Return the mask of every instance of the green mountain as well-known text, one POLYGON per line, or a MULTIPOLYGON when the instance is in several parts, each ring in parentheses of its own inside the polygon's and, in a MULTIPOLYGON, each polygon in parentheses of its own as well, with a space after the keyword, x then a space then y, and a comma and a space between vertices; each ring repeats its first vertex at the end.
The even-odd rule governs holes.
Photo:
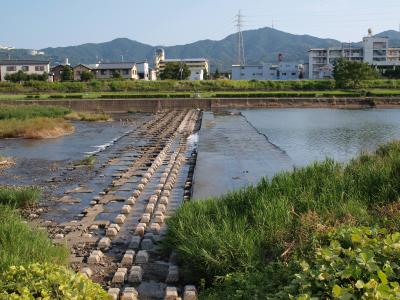
MULTIPOLYGON (((204 57, 209 59, 213 70, 217 68, 221 70, 230 70, 231 65, 235 63, 237 39, 235 33, 219 41, 203 40, 189 44, 165 47, 148 45, 125 38, 119 38, 109 42, 95 44, 91 43, 75 46, 51 48, 42 49, 47 55, 31 57, 22 49, 7 51, 0 51, 0 59, 7 59, 10 54, 13 59, 27 58, 42 59, 48 59, 54 64, 62 63, 67 57, 72 65, 80 63, 94 63, 100 60, 105 62, 116 61, 121 61, 123 55, 124 61, 141 61, 148 60, 151 65, 153 60, 155 49, 164 47, 167 58, 183 58, 204 57)), ((262 29, 243 31, 246 60, 249 65, 263 62, 276 62, 279 54, 283 55, 285 61, 308 61, 307 51, 311 48, 340 46, 342 42, 332 39, 323 39, 307 35, 295 35, 267 27, 262 29)), ((394 46, 400 45, 400 33, 396 31, 385 31, 378 36, 387 36, 392 39, 390 43, 394 46)))

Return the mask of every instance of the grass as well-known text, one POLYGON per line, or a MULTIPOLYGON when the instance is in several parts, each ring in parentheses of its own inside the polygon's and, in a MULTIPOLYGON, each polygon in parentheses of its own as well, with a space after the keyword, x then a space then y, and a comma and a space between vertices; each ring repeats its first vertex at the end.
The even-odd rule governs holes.
POLYGON ((23 120, 35 118, 39 117, 54 118, 62 117, 71 112, 71 110, 67 108, 63 107, 52 106, 30 105, 21 106, 5 105, 0 105, 0 120, 15 119, 19 120, 23 120))
POLYGON ((72 112, 68 114, 67 114, 64 118, 68 120, 79 121, 87 121, 91 122, 106 121, 112 121, 112 119, 108 114, 102 113, 96 113, 78 112, 72 112))
MULTIPOLYGON (((363 225, 378 225, 400 231, 400 206, 398 202, 400 195, 400 142, 393 142, 382 146, 374 154, 363 154, 344 165, 331 160, 315 163, 309 166, 278 174, 270 180, 265 178, 258 185, 225 195, 221 198, 187 203, 177 210, 176 214, 168 220, 168 231, 162 245, 164 251, 168 252, 174 249, 178 255, 183 272, 189 281, 198 282, 203 279, 210 286, 218 276, 226 276, 231 273, 244 275, 243 285, 249 284, 256 277, 267 278, 280 284, 279 278, 274 278, 274 264, 278 264, 284 273, 288 272, 287 266, 293 257, 305 257, 315 248, 316 236, 321 232, 325 232, 342 225, 356 226, 363 225)), ((257 282, 254 286, 265 285, 265 282, 257 282)))
POLYGON ((0 138, 15 138, 19 137, 33 139, 54 138, 69 134, 73 132, 74 128, 72 125, 62 118, 56 118, 38 117, 38 118, 18 120, 19 119, 14 119, 0 120, 0 138))
POLYGON ((41 193, 39 189, 35 187, 22 187, 4 186, 0 186, 0 205, 7 205, 14 208, 22 208, 36 204, 39 200, 41 193))
POLYGON ((95 156, 94 155, 91 155, 87 156, 83 159, 79 161, 78 160, 75 164, 75 166, 93 166, 95 164, 96 160, 95 156))
POLYGON ((59 246, 54 246, 44 231, 30 228, 28 224, 25 224, 19 214, 14 210, 7 206, 0 206, 0 273, 4 271, 11 266, 26 266, 32 263, 45 263, 45 262, 61 264, 66 264, 69 252, 65 247, 59 246))

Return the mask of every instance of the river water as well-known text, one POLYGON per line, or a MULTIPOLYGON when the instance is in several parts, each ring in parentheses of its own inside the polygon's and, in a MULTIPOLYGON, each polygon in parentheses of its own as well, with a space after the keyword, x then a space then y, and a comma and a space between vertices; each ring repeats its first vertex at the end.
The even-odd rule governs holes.
POLYGON ((210 112, 205 114, 199 136, 198 160, 194 176, 193 194, 195 199, 202 199, 213 196, 219 196, 223 194, 257 182, 263 177, 271 177, 278 172, 292 169, 295 166, 304 166, 316 160, 322 160, 328 157, 338 161, 345 162, 365 150, 374 150, 379 145, 394 139, 400 139, 400 109, 369 109, 361 110, 339 109, 253 109, 251 110, 234 110, 235 114, 214 114, 210 112))

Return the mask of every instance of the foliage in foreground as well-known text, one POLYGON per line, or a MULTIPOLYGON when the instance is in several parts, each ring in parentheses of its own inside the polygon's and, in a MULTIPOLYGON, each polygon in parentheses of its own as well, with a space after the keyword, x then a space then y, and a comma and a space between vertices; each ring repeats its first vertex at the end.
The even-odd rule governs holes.
POLYGON ((376 70, 366 62, 351 61, 343 58, 340 58, 336 63, 334 67, 333 76, 336 83, 336 87, 345 89, 352 88, 352 89, 360 87, 363 81, 377 79, 379 76, 376 70))
POLYGON ((15 267, 11 267, 5 272, 0 274, 0 299, 41 299, 45 300, 62 299, 91 300, 98 299, 109 299, 108 295, 99 285, 94 283, 84 276, 76 273, 64 267, 45 263, 47 264, 33 264, 25 267, 21 266, 15 267))
MULTIPOLYGON (((400 231, 400 206, 397 202, 400 195, 400 142, 393 142, 380 147, 374 154, 364 154, 345 165, 329 160, 276 175, 271 180, 263 179, 257 186, 244 189, 219 198, 193 202, 183 205, 172 218, 168 219, 168 231, 162 247, 167 251, 176 249, 183 271, 189 281, 198 282, 204 279, 208 287, 219 276, 225 276, 231 273, 242 273, 244 282, 249 283, 257 277, 262 278, 267 274, 265 269, 276 263, 290 262, 294 256, 308 257, 318 245, 316 235, 330 230, 340 225, 355 226, 379 225, 394 231, 400 231)), ((268 291, 277 291, 276 286, 268 291)), ((270 278, 277 275, 270 274, 270 278)))
POLYGON ((389 234, 385 229, 353 228, 338 230, 328 235, 328 243, 316 249, 314 258, 310 262, 301 261, 302 271, 295 275, 295 279, 291 283, 275 296, 284 299, 290 295, 298 299, 310 299, 314 298, 323 299, 331 298, 338 299, 400 299, 400 233, 389 234))
MULTIPOLYGON (((15 208, 22 208, 37 203, 40 197, 40 190, 36 187, 25 187, 19 186, 21 187, 7 186, 0 186, 0 205, 6 205, 15 208)), ((1 156, 0 159, 1 162, 1 156)))
POLYGON ((0 274, 11 266, 17 266, 21 265, 25 266, 31 263, 43 263, 48 262, 62 264, 66 263, 69 251, 64 247, 58 246, 54 246, 45 232, 38 229, 30 228, 28 224, 23 223, 23 220, 17 212, 9 207, 0 205, 0 274))

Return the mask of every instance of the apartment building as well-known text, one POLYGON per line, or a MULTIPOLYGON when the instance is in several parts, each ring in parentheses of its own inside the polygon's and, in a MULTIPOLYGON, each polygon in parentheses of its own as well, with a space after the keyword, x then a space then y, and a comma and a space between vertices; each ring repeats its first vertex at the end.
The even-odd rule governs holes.
POLYGON ((110 79, 116 76, 118 73, 120 77, 124 79, 130 79, 134 80, 139 79, 139 76, 137 68, 136 63, 132 62, 120 62, 118 63, 109 63, 87 64, 80 64, 74 67, 73 68, 74 80, 81 80, 81 76, 82 72, 88 71, 93 73, 96 79, 110 79))
MULTIPOLYGON (((50 65, 49 61, 24 60, 2 60, 0 63, 0 81, 5 81, 5 76, 8 74, 18 73, 16 72, 22 71, 29 75, 34 75, 32 74, 41 75, 45 73, 49 74, 50 70, 50 65)), ((51 77, 48 78, 51 80, 51 77)))
POLYGON ((373 36, 370 29, 368 36, 363 38, 361 46, 355 46, 351 44, 344 44, 340 47, 334 48, 325 48, 309 49, 309 73, 308 77, 311 79, 315 79, 332 78, 332 74, 335 62, 340 58, 344 58, 353 61, 365 62, 376 67, 391 67, 400 66, 400 48, 389 48, 389 39, 386 37, 381 37, 373 36))
POLYGON ((191 73, 188 80, 204 80, 205 71, 209 75, 209 61, 205 58, 193 58, 171 59, 166 59, 164 49, 157 49, 154 62, 155 68, 158 74, 164 70, 167 63, 181 63, 187 65, 191 73))
POLYGON ((305 79, 308 74, 307 65, 297 63, 289 62, 281 62, 277 63, 270 63, 258 65, 232 65, 232 80, 292 80, 305 79))

